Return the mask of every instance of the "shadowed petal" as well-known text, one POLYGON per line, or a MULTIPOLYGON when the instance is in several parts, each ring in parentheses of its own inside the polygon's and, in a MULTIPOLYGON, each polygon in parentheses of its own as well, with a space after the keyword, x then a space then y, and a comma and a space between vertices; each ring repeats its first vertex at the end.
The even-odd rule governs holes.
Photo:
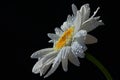
POLYGON ((85 41, 85 44, 92 44, 97 43, 97 38, 94 37, 94 36, 87 34, 85 41))

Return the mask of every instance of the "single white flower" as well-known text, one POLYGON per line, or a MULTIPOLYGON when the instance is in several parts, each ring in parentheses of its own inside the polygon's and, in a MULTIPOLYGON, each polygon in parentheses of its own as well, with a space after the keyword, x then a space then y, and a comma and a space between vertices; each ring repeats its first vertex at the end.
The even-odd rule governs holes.
POLYGON ((38 60, 36 64, 34 66, 32 70, 32 72, 36 74, 36 73, 40 73, 40 76, 44 75, 46 72, 46 76, 45 74, 44 78, 50 76, 58 67, 61 61, 64 72, 68 70, 68 60, 72 63, 77 66, 80 66, 80 61, 79 63, 78 57, 80 58, 84 58, 85 56, 85 52, 87 48, 85 44, 90 44, 98 42, 96 41, 98 40, 94 37, 86 33, 94 29, 98 26, 103 25, 103 24, 102 20, 99 20, 100 17, 95 17, 96 14, 99 9, 99 6, 97 9, 91 17, 89 17, 90 15, 90 11, 89 4, 84 4, 79 11, 78 9, 77 11, 77 7, 73 4, 72 3, 72 7, 73 15, 72 16, 68 15, 67 20, 61 26, 61 28, 55 28, 55 34, 53 33, 48 33, 48 37, 52 40, 48 41, 53 43, 53 47, 51 48, 47 48, 39 50, 35 52, 31 55, 31 58, 38 58, 38 60), (47 72, 47 71, 50 67, 51 65, 51 69, 47 72))

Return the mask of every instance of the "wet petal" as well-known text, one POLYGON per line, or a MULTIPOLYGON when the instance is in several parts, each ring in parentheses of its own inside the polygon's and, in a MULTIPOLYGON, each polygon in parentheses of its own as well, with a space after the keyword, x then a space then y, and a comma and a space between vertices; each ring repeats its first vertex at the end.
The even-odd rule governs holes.
POLYGON ((84 47, 86 47, 82 45, 77 42, 73 42, 71 48, 72 49, 72 53, 76 55, 81 58, 84 58, 84 49, 85 51, 84 47))
POLYGON ((74 38, 81 37, 85 37, 87 35, 87 31, 85 30, 81 30, 75 34, 74 37, 74 38))
POLYGON ((78 32, 73 36, 74 40, 75 41, 79 43, 77 44, 79 44, 84 47, 85 47, 85 44, 84 44, 86 37, 87 33, 86 30, 81 30, 78 32))

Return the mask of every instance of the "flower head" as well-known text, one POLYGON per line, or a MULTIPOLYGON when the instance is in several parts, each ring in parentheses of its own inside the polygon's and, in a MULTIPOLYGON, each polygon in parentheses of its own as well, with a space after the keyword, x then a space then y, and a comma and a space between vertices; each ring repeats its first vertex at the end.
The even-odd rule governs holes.
POLYGON ((73 3, 72 6, 73 15, 68 15, 67 19, 60 28, 55 28, 55 34, 53 33, 48 33, 48 36, 51 40, 48 42, 53 43, 53 47, 51 48, 47 48, 39 50, 35 52, 31 55, 31 58, 38 58, 38 60, 36 64, 34 66, 32 70, 33 73, 40 73, 40 76, 44 75, 45 73, 47 74, 43 77, 47 77, 51 75, 58 67, 61 62, 62 64, 63 70, 66 71, 68 70, 68 60, 72 63, 77 66, 80 66, 80 61, 79 63, 78 56, 79 58, 83 58, 85 57, 85 53, 84 53, 87 49, 86 45, 84 44, 90 44, 98 42, 96 41, 98 40, 94 37, 88 34, 87 33, 92 30, 101 25, 103 25, 103 24, 102 20, 99 20, 100 17, 95 17, 96 14, 99 9, 99 6, 97 9, 91 17, 90 16, 90 11, 89 4, 85 4, 78 10, 76 6, 73 3), (47 72, 47 71, 50 67, 51 65, 51 69, 47 72))

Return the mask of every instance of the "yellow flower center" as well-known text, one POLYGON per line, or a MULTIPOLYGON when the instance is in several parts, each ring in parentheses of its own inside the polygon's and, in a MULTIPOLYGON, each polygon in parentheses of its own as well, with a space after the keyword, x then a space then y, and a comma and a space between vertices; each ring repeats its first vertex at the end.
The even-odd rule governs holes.
POLYGON ((55 50, 59 50, 60 49, 66 45, 67 45, 71 42, 72 38, 71 40, 73 34, 74 28, 72 25, 71 27, 66 30, 61 36, 55 44, 54 47, 55 50))

